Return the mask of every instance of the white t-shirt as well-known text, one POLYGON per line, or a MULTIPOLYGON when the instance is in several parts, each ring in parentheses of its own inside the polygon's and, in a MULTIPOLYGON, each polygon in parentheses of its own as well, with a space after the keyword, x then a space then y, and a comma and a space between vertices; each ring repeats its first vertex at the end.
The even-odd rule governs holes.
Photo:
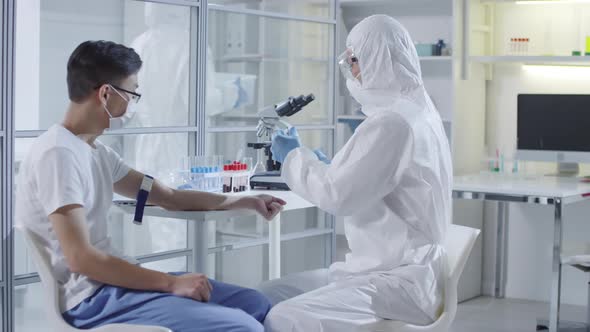
POLYGON ((83 275, 71 272, 48 216, 59 208, 67 205, 76 204, 82 205, 85 209, 90 241, 95 248, 104 252, 119 257, 123 257, 112 248, 107 231, 107 216, 113 197, 113 184, 127 175, 130 169, 113 150, 97 141, 94 148, 62 126, 56 124, 36 139, 21 165, 17 181, 16 206, 16 226, 25 227, 37 234, 43 239, 42 245, 50 254, 53 272, 60 289, 60 307, 63 312, 71 309, 94 293, 102 284, 83 275))

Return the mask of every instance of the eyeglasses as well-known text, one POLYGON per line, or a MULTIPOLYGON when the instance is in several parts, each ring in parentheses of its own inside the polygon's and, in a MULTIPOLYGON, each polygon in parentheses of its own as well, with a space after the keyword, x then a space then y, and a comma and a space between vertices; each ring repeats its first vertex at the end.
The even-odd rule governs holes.
POLYGON ((116 89, 127 93, 130 95, 131 95, 131 100, 132 100, 136 103, 138 103, 141 98, 141 94, 131 91, 124 89, 115 85, 111 84, 112 87, 116 89))
MULTIPOLYGON (((126 93, 130 95, 130 100, 131 100, 136 103, 138 103, 140 100, 142 96, 141 94, 131 91, 127 90, 113 84, 107 84, 109 85, 115 89, 126 93)), ((95 90, 101 87, 99 86, 98 86, 94 88, 95 90)))

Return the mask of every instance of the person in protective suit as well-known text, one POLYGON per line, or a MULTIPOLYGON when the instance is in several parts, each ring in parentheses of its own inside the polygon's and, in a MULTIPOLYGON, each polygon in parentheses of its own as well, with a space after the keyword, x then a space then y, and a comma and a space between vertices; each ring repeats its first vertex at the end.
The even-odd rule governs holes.
POLYGON ((446 254, 442 245, 451 216, 452 164, 449 145, 441 119, 423 84, 418 55, 407 30, 390 16, 376 15, 365 19, 354 27, 347 38, 347 50, 337 59, 351 94, 362 106, 362 111, 367 117, 330 163, 300 144, 296 130, 275 133, 271 152, 282 165, 282 176, 292 191, 326 211, 343 219, 350 251, 345 261, 332 264, 329 269, 301 273, 263 284, 260 289, 276 304, 265 320, 266 331, 347 331, 385 318, 426 326, 436 320, 442 311, 446 260, 446 254))

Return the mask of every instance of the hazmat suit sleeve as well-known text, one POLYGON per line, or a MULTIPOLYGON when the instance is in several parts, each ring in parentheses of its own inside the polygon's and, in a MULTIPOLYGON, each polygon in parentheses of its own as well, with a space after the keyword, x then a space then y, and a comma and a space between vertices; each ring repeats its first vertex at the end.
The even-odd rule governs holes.
POLYGON ((294 149, 288 154, 282 167, 282 176, 292 191, 306 199, 320 208, 334 215, 341 216, 351 215, 381 199, 394 190, 412 159, 413 147, 413 138, 409 125, 398 115, 392 112, 369 118, 361 125, 343 148, 337 153, 331 164, 326 164, 318 159, 315 153, 305 147, 294 149))

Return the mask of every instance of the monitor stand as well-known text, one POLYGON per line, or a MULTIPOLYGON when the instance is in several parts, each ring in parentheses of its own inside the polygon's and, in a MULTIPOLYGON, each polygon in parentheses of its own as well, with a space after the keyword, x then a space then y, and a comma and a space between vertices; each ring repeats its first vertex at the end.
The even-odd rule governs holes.
POLYGON ((558 169, 556 174, 548 174, 548 176, 567 177, 577 177, 579 174, 580 168, 578 163, 558 163, 558 169))

